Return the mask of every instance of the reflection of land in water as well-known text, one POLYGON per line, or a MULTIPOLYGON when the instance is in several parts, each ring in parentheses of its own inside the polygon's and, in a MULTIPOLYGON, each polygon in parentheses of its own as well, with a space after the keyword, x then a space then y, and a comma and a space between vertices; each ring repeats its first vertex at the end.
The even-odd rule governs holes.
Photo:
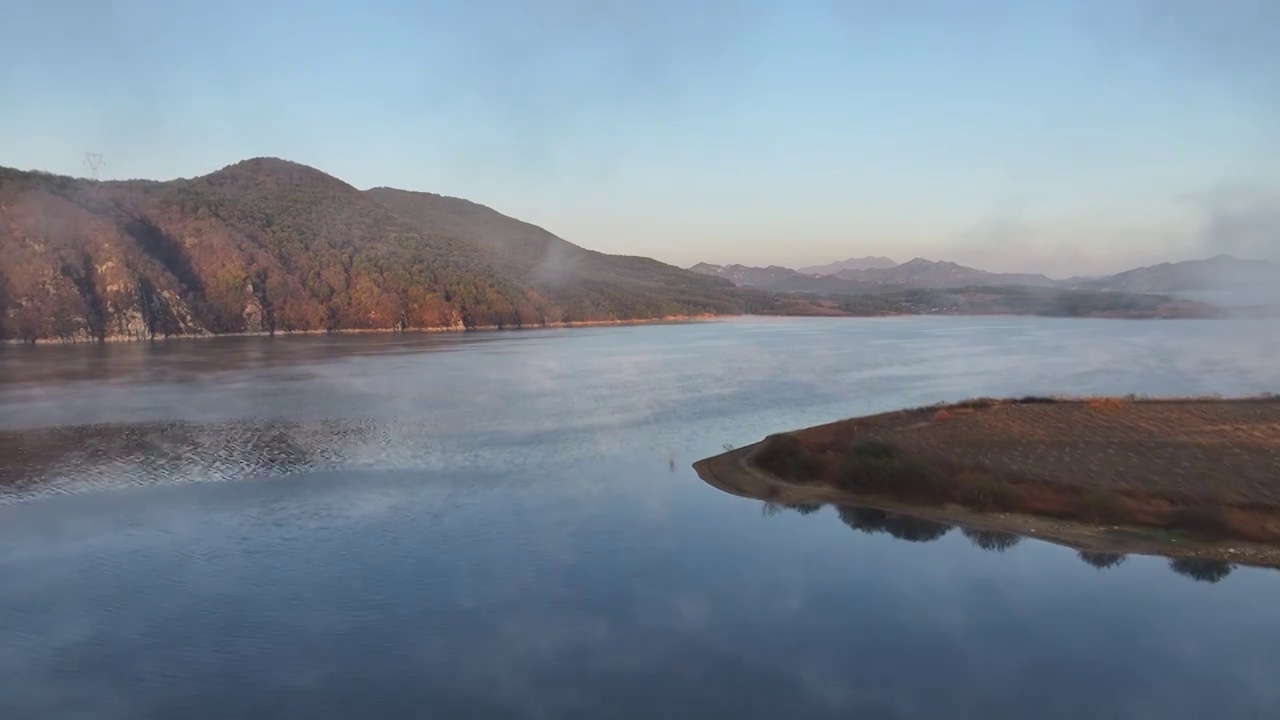
POLYGON ((1221 561, 1201 558, 1175 558, 1170 560, 1170 568, 1179 574, 1202 582, 1216 583, 1222 580, 1233 571, 1235 566, 1221 561))
POLYGON ((931 542, 939 539, 952 530, 953 526, 873 508, 844 506, 838 508, 839 518, 849 527, 864 533, 871 534, 885 533, 895 538, 912 542, 931 542))
MULTIPOLYGON (((840 521, 856 531, 870 535, 883 534, 908 542, 925 543, 939 540, 957 527, 952 525, 879 508, 843 505, 834 505, 840 521)), ((1219 560, 1206 558, 1185 557, 1169 559, 1169 569, 1180 575, 1201 582, 1216 583, 1226 578, 1236 568, 1234 564, 1219 560)), ((961 534, 975 547, 988 552, 1003 553, 1019 545, 1026 536, 1009 532, 978 528, 960 527, 961 534)), ((1120 566, 1127 558, 1126 554, 1084 550, 1079 550, 1078 556, 1080 560, 1097 569, 1104 570, 1120 566)), ((825 505, 817 503, 776 503, 765 500, 763 515, 772 516, 787 510, 806 517, 817 512, 825 505)))
POLYGON ((714 487, 731 494, 768 503, 809 515, 821 504, 877 509, 881 515, 842 511, 842 519, 853 526, 925 541, 937 532, 912 533, 897 520, 887 519, 884 515, 913 517, 939 525, 971 528, 965 537, 983 550, 1007 551, 1017 543, 1011 536, 1031 537, 1082 551, 1081 559, 1099 569, 1116 566, 1121 555, 1134 554, 1173 558, 1190 558, 1217 563, 1211 566, 1202 563, 1178 565, 1175 569, 1204 579, 1221 578, 1237 565, 1280 568, 1280 546, 1227 538, 1183 528, 1161 528, 1141 527, 987 508, 975 508, 935 498, 930 502, 915 502, 874 493, 855 494, 825 482, 788 481, 757 467, 752 454, 762 445, 758 443, 698 461, 693 466, 701 479, 714 487))
POLYGON ((1019 535, 1002 531, 962 528, 962 532, 970 541, 973 545, 981 549, 996 552, 1003 552, 1012 548, 1020 543, 1023 538, 1019 535))
POLYGON ((1123 554, 1082 550, 1078 552, 1078 557, 1086 563, 1098 569, 1106 569, 1115 567, 1121 564, 1126 560, 1127 556, 1123 554))

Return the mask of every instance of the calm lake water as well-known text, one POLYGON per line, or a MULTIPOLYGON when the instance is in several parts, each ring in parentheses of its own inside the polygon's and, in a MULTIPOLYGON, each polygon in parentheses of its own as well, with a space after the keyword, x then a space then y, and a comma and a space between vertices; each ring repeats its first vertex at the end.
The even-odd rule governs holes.
POLYGON ((1098 570, 1065 548, 1039 542, 873 522, 850 511, 775 508, 719 493, 698 480, 689 463, 773 432, 854 415, 981 395, 1118 393, 1238 395, 1280 390, 1280 328, 1269 322, 914 318, 877 320, 759 319, 697 324, 479 334, 224 339, 112 346, 0 347, 0 718, 458 717, 479 718, 1280 718, 1280 572, 1246 568, 1172 568, 1166 559, 1134 557, 1098 570))

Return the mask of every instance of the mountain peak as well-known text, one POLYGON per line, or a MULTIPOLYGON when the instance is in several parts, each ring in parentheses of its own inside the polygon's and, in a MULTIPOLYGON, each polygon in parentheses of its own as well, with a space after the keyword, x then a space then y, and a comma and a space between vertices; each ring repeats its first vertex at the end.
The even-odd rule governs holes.
POLYGON ((275 157, 256 157, 232 164, 198 179, 217 185, 230 184, 248 184, 269 182, 273 184, 282 184, 293 186, 314 185, 346 188, 355 191, 355 188, 339 179, 311 166, 275 157))
POLYGON ((952 265, 952 263, 930 261, 930 260, 920 257, 916 257, 897 267, 900 268, 923 268, 944 265, 952 265))
POLYGON ((273 156, 260 156, 233 163, 209 174, 212 175, 238 173, 266 173, 275 172, 308 171, 318 173, 322 172, 312 167, 296 162, 273 156))
POLYGON ((889 258, 881 256, 869 256, 858 258, 851 258, 821 265, 817 265, 798 268, 798 272, 810 275, 834 275, 844 271, 880 270, 896 267, 897 263, 889 258))

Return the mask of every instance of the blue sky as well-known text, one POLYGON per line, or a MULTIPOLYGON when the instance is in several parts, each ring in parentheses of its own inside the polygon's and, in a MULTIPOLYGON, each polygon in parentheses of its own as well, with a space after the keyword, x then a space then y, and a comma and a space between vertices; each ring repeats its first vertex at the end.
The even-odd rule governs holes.
POLYGON ((84 151, 104 153, 108 178, 195 176, 252 156, 277 156, 313 165, 362 188, 383 185, 462 196, 539 224, 574 242, 603 251, 647 255, 686 266, 698 261, 800 265, 868 254, 955 260, 1000 270, 1037 270, 1060 276, 1223 252, 1259 257, 1280 255, 1280 8, 1273 0, 1183 0, 838 2, 547 0, 540 2, 410 2, 8 0, 0 30, 0 165, 82 175, 84 151))

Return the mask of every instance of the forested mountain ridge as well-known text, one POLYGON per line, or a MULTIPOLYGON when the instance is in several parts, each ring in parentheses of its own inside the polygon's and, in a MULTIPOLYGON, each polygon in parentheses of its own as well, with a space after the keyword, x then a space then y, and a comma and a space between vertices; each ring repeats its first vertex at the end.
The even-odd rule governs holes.
POLYGON ((610 255, 582 248, 538 227, 467 200, 433 194, 379 187, 366 191, 367 195, 402 217, 429 232, 470 241, 493 252, 502 270, 551 298, 572 317, 606 317, 622 308, 632 318, 688 314, 693 308, 700 312, 723 313, 748 312, 765 300, 761 294, 737 290, 733 283, 678 268, 646 257, 610 255))
POLYGON ((419 194, 385 190, 364 192, 310 167, 276 159, 258 157, 198 178, 161 182, 137 180, 98 182, 0 167, 0 340, 93 340, 248 332, 505 327, 743 312, 761 299, 724 281, 695 275, 648 259, 611 256, 584 250, 541 230, 465 201, 446 198, 433 205, 420 203, 419 194), (505 242, 514 230, 531 241, 505 242))

